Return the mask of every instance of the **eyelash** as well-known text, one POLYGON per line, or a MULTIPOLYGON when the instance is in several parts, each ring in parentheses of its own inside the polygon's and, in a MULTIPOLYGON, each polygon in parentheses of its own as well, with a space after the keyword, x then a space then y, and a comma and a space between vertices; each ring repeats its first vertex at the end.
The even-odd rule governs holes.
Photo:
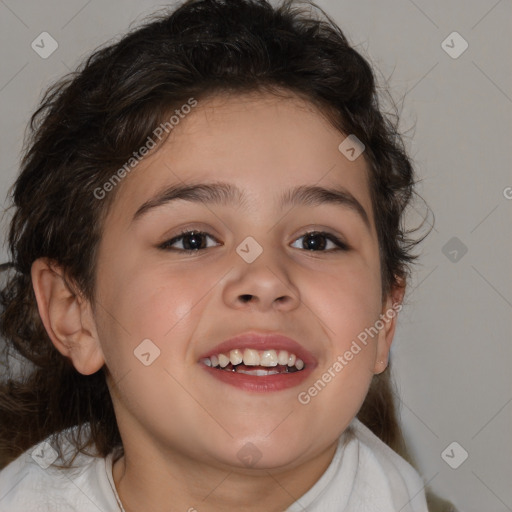
MULTIPOLYGON (((180 249, 172 248, 171 245, 172 245, 189 234, 198 235, 205 235, 215 240, 214 237, 206 232, 194 230, 184 230, 177 236, 165 242, 158 247, 161 249, 171 251, 176 251, 188 254, 199 252, 209 248, 197 249, 180 249)), ((349 250, 349 246, 333 234, 326 232, 313 230, 305 233, 296 239, 297 240, 306 236, 314 234, 315 235, 322 235, 337 246, 337 248, 328 250, 317 251, 304 249, 305 251, 312 252, 330 252, 345 251, 349 250)))

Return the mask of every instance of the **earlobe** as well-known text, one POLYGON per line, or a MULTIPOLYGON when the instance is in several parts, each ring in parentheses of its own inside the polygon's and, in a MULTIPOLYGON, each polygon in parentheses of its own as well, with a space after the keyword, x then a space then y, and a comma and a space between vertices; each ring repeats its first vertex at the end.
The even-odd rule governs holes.
POLYGON ((37 302, 39 314, 50 339, 59 352, 70 359, 77 371, 85 375, 89 375, 101 369, 104 363, 104 358, 97 334, 94 320, 89 303, 78 294, 66 281, 65 274, 61 267, 47 258, 39 258, 33 262, 31 270, 32 283, 37 302))
POLYGON ((396 282, 383 304, 380 320, 382 323, 382 327, 379 331, 377 342, 377 350, 374 368, 374 374, 382 373, 387 368, 389 359, 389 353, 396 328, 398 314, 402 307, 402 303, 405 291, 405 280, 397 278, 396 282))

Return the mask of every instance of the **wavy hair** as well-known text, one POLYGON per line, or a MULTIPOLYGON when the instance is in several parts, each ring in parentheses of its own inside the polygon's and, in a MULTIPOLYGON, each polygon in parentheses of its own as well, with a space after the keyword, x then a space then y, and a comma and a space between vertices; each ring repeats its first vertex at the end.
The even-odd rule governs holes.
MULTIPOLYGON (((32 262, 44 256, 62 266, 80 294, 94 304, 96 257, 104 220, 116 194, 115 189, 100 201, 93 195, 171 113, 191 97, 200 100, 214 94, 240 94, 258 91, 299 96, 314 105, 342 134, 354 134, 367 146, 364 155, 368 165, 370 190, 380 251, 383 295, 400 280, 409 277, 414 246, 421 241, 403 228, 403 215, 414 194, 415 175, 398 128, 398 114, 384 113, 379 101, 377 82, 369 62, 353 48, 337 24, 315 3, 286 0, 276 8, 265 0, 188 0, 176 8, 157 14, 118 40, 98 49, 75 70, 48 88, 29 124, 18 177, 9 193, 14 212, 7 235, 11 261, 2 266, 4 280, 0 293, 1 316, 0 333, 6 343, 7 377, 0 384, 0 459, 4 465, 38 442, 65 429, 76 426, 75 455, 92 445, 103 457, 122 444, 103 368, 92 375, 81 375, 52 344, 39 315, 30 275, 32 262), (15 361, 20 360, 24 371, 14 372, 15 361)), ((374 378, 358 417, 382 440, 409 460, 396 414, 389 368, 374 378)))

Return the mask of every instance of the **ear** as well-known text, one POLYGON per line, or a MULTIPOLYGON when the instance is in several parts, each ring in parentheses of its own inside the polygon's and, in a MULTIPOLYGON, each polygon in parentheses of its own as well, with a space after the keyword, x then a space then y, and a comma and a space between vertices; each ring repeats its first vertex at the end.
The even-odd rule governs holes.
POLYGON ((65 273, 61 267, 47 258, 39 258, 33 262, 31 269, 32 283, 37 302, 39 313, 45 328, 52 342, 59 352, 70 359, 78 372, 85 375, 89 375, 101 369, 105 361, 97 333, 93 314, 89 303, 67 282, 65 273))
POLYGON ((397 278, 389 293, 384 299, 381 314, 379 319, 381 322, 377 339, 377 350, 374 368, 374 374, 382 373, 388 366, 389 354, 396 327, 398 314, 402 307, 402 303, 405 292, 405 280, 401 278, 397 278))

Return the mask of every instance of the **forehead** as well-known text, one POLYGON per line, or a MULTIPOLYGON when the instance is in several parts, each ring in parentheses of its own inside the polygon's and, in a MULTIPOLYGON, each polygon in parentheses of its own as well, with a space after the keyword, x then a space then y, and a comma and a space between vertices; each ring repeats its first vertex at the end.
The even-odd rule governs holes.
POLYGON ((284 98, 267 93, 252 93, 241 95, 217 95, 201 101, 189 114, 183 117, 157 152, 141 161, 119 186, 114 209, 125 219, 133 216, 141 204, 168 185, 217 181, 230 182, 245 193, 237 205, 255 211, 261 208, 262 202, 272 201, 276 207, 286 191, 299 185, 316 185, 329 188, 342 186, 355 196, 367 212, 372 223, 372 208, 368 186, 368 170, 363 155, 351 162, 337 148, 346 136, 335 129, 312 104, 296 96, 284 98))

